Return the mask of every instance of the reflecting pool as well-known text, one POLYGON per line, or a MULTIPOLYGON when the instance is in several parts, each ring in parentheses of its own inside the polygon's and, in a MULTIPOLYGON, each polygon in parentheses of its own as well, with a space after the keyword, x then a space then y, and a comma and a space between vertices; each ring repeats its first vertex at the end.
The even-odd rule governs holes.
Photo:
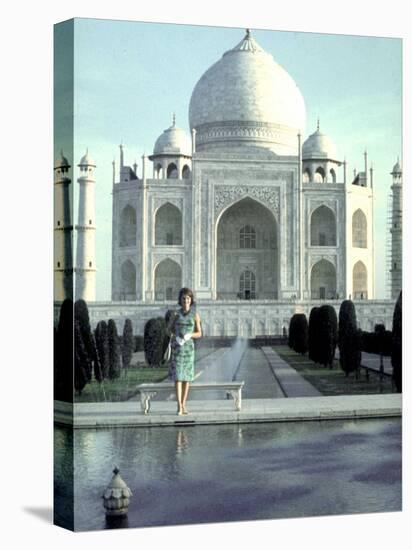
POLYGON ((315 516, 324 515, 399 511, 401 507, 401 420, 397 418, 349 421, 300 422, 179 427, 129 428, 105 430, 76 430, 73 436, 66 428, 56 427, 56 511, 64 516, 63 495, 70 491, 69 463, 72 455, 66 451, 72 440, 74 447, 74 470, 75 530, 103 529, 107 527, 101 495, 111 478, 113 467, 117 465, 123 478, 133 492, 127 520, 118 526, 133 527, 315 516))

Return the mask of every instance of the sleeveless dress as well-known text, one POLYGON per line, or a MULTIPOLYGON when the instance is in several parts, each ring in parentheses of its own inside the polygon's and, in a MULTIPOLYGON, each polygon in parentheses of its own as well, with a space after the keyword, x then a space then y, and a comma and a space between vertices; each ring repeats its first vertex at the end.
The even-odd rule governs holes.
MULTIPOLYGON (((175 381, 184 381, 191 382, 194 378, 194 343, 192 338, 181 346, 173 338, 172 343, 172 351, 169 372, 169 379, 175 381)), ((195 324, 195 312, 191 309, 185 315, 181 308, 177 313, 177 317, 174 323, 174 332, 176 336, 183 337, 185 334, 194 332, 195 324)))

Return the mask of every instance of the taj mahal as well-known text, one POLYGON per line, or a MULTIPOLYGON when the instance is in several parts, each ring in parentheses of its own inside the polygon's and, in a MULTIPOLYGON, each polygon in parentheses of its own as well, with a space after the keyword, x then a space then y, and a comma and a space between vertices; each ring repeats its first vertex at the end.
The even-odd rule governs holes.
MULTIPOLYGON (((323 130, 321 118, 305 140, 305 101, 295 81, 257 42, 248 29, 243 39, 206 70, 193 89, 189 106, 190 136, 176 124, 175 117, 155 142, 152 155, 142 157, 142 174, 138 177, 136 165, 126 165, 124 147, 120 145, 120 165, 118 171, 113 161, 111 303, 94 304, 96 271, 94 247, 94 163, 88 152, 80 162, 79 217, 75 274, 76 296, 85 298, 91 306, 93 319, 127 316, 133 318, 137 331, 143 322, 175 301, 181 286, 192 288, 202 310, 205 334, 251 336, 280 333, 296 310, 308 312, 319 300, 337 304, 347 297, 356 301, 360 323, 366 330, 379 321, 390 325, 394 301, 375 300, 375 258, 373 224, 374 174, 365 151, 363 170, 349 176, 345 159, 341 158, 333 141, 323 130)), ((394 299, 401 287, 401 221, 398 215, 391 275, 398 286, 392 293, 394 299)), ((401 212, 402 171, 398 161, 392 170, 394 203, 401 212)), ((56 165, 57 182, 70 168, 65 158, 56 165)), ((55 285, 64 294, 64 267, 60 266, 55 285)), ((64 200, 64 185, 59 187, 59 201, 64 200)))

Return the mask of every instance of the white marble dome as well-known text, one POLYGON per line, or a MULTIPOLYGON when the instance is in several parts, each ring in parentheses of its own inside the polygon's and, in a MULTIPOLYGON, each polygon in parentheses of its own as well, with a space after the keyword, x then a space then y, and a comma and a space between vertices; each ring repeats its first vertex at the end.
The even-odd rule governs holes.
POLYGON ((61 150, 60 156, 55 162, 55 169, 60 168, 70 168, 70 165, 66 157, 64 156, 62 151, 61 150))
POLYGON ((153 154, 155 155, 162 154, 191 156, 191 140, 183 130, 175 126, 175 122, 163 132, 155 142, 153 154))
POLYGON ((317 130, 306 139, 302 146, 302 159, 319 158, 325 158, 333 160, 337 160, 337 150, 335 145, 333 141, 326 135, 320 132, 319 128, 318 126, 317 130))
POLYGON ((80 160, 79 166, 91 166, 95 167, 96 165, 94 161, 90 156, 87 150, 86 153, 80 160))
POLYGON ((271 55, 262 49, 247 31, 245 38, 207 70, 196 84, 191 97, 189 109, 189 117, 190 129, 195 128, 197 132, 196 142, 200 147, 220 141, 233 141, 257 144, 287 153, 281 146, 296 148, 297 134, 304 132, 306 112, 303 96, 292 77, 275 61, 271 55))

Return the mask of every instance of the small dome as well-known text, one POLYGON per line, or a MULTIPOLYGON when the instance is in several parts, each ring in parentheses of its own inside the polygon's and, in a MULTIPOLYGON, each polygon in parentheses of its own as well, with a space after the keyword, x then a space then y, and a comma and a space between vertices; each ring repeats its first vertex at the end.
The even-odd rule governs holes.
POLYGON ((55 162, 55 169, 62 168, 70 168, 70 165, 66 157, 64 156, 62 151, 61 150, 60 157, 55 162))
POLYGON ((316 131, 307 138, 303 144, 302 149, 302 155, 303 159, 318 158, 325 158, 335 160, 337 160, 337 152, 336 147, 332 140, 326 135, 320 132, 319 126, 316 131))
POLYGON ((96 167, 96 165, 94 161, 90 156, 87 150, 85 155, 82 157, 78 166, 91 166, 96 167))
POLYGON ((391 174, 400 174, 402 173, 402 169, 398 159, 395 165, 394 166, 391 174))
POLYGON ((153 154, 155 155, 162 154, 191 156, 192 145, 191 141, 185 132, 181 129, 175 126, 175 122, 173 120, 173 124, 161 134, 155 143, 153 154))

